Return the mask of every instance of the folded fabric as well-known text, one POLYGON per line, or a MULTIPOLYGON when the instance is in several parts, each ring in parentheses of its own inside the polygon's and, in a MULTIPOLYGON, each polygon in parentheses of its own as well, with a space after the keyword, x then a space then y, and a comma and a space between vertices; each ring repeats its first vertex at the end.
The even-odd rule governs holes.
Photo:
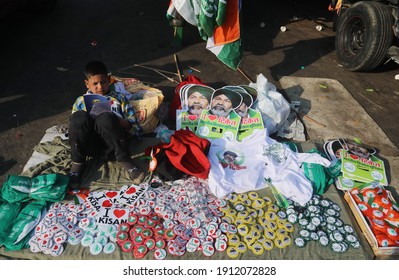
POLYGON ((219 198, 223 197, 233 192, 240 193, 265 188, 265 178, 280 191, 284 197, 288 198, 302 205, 306 204, 312 196, 313 190, 311 183, 306 177, 301 168, 303 162, 320 164, 327 167, 331 162, 315 153, 295 153, 285 145, 276 141, 267 136, 266 130, 260 130, 245 138, 240 142, 236 140, 220 139, 212 140, 208 157, 211 163, 211 169, 209 175, 209 189, 219 198))
POLYGON ((0 246, 3 245, 9 250, 20 250, 28 247, 28 242, 30 238, 30 234, 40 221, 42 217, 42 213, 45 209, 47 202, 43 201, 33 201, 25 206, 18 215, 10 227, 4 231, 0 233, 0 246))
POLYGON ((13 175, 8 175, 6 181, 3 185, 2 192, 2 198, 9 203, 22 202, 34 199, 34 200, 54 202, 63 200, 69 180, 68 176, 60 174, 45 174, 32 178, 27 176, 13 175))
POLYGON ((203 179, 207 179, 210 169, 210 163, 207 157, 207 152, 209 151, 210 143, 207 139, 204 139, 197 136, 191 131, 187 130, 178 130, 170 137, 170 143, 163 143, 150 148, 146 149, 146 154, 149 155, 152 149, 154 150, 159 149, 164 151, 171 164, 177 169, 187 174, 203 179))
MULTIPOLYGON (((328 187, 329 186, 334 182, 334 180, 329 174, 326 167, 322 165, 318 164, 304 162, 302 166, 302 169, 305 175, 310 181, 312 185, 314 194, 323 195, 328 187)), ((313 149, 309 151, 306 152, 311 153, 315 153, 319 154, 323 156, 317 149, 313 149)))

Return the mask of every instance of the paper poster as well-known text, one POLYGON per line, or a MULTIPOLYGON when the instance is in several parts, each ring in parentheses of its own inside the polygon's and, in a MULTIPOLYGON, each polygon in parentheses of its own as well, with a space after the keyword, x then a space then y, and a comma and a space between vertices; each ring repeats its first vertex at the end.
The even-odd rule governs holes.
POLYGON ((255 130, 259 129, 260 130, 264 129, 264 127, 262 117, 260 112, 256 110, 249 108, 248 109, 248 113, 247 117, 242 117, 238 132, 237 140, 240 141, 244 138, 252 134, 255 130))
POLYGON ((199 121, 200 118, 198 116, 189 114, 187 111, 181 110, 177 110, 176 126, 176 130, 182 129, 187 130, 189 130, 195 133, 197 129, 199 121))
POLYGON ((341 155, 342 164, 341 169, 343 177, 362 182, 371 182, 376 181, 383 185, 387 185, 387 181, 385 169, 383 161, 372 155, 367 159, 350 153, 346 150, 342 150, 341 155))
POLYGON ((227 117, 219 116, 214 115, 210 114, 208 110, 203 110, 201 114, 196 133, 196 135, 203 138, 214 139, 222 138, 231 140, 233 139, 237 139, 238 131, 240 124, 241 118, 238 114, 233 111, 231 111, 227 117))

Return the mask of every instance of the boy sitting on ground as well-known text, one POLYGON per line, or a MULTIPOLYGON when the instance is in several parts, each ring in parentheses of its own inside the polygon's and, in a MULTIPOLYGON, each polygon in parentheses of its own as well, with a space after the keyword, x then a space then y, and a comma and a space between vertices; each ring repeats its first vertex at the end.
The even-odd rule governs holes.
POLYGON ((77 98, 73 106, 69 124, 69 141, 71 148, 72 165, 69 174, 70 179, 69 188, 74 190, 79 188, 84 165, 88 156, 94 158, 104 156, 108 159, 116 159, 126 169, 133 184, 138 184, 143 181, 145 174, 134 165, 129 154, 128 147, 128 139, 129 133, 140 138, 142 130, 137 121, 135 111, 124 94, 110 90, 110 78, 106 66, 101 61, 91 61, 86 64, 85 69, 85 83, 88 90, 85 94, 77 98), (85 98, 89 95, 100 95, 99 98, 108 99, 107 103, 103 103, 95 109, 96 102, 91 109, 91 104, 85 104, 85 98))

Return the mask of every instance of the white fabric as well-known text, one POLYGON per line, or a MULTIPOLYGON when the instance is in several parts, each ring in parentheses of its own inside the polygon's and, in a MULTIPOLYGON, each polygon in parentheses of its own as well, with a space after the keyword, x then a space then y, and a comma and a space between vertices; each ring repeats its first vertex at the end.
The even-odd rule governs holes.
POLYGON ((132 93, 131 93, 125 89, 125 87, 123 83, 119 81, 117 81, 113 83, 114 87, 114 91, 117 92, 121 93, 125 95, 127 99, 130 99, 132 97, 132 93))
POLYGON ((198 25, 198 18, 197 20, 200 10, 200 5, 199 0, 172 0, 172 2, 175 8, 180 15, 190 24, 196 26, 198 25))
POLYGON ((302 205, 309 201, 313 193, 313 189, 311 183, 306 177, 300 167, 303 162, 314 163, 320 164, 324 166, 330 166, 330 161, 315 153, 295 153, 286 146, 268 137, 266 130, 261 130, 255 132, 240 142, 236 140, 218 139, 212 140, 208 158, 211 164, 211 168, 209 176, 209 188, 215 196, 221 198, 233 192, 240 193, 265 188, 264 179, 270 179, 272 184, 286 197, 302 205), (230 167, 222 164, 221 160, 225 151, 229 151, 234 152, 237 156, 235 164, 230 167))

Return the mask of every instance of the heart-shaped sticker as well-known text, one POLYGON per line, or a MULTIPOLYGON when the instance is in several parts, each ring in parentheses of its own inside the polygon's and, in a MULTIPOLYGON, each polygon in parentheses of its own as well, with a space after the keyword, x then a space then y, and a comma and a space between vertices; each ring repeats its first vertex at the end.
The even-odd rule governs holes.
POLYGON ((111 207, 113 205, 109 200, 105 200, 102 204, 103 207, 111 207))
POLYGON ((115 191, 111 191, 113 192, 107 192, 106 195, 107 197, 111 198, 115 197, 118 193, 115 191))
POLYGON ((135 191, 137 191, 135 187, 129 187, 131 188, 127 189, 126 194, 133 194, 137 192, 135 191))
POLYGON ((197 118, 197 116, 195 115, 188 115, 188 119, 192 121, 195 121, 197 118))
POLYGON ((119 218, 125 215, 126 214, 126 210, 120 209, 115 209, 114 212, 113 212, 116 217, 119 218))
POLYGON ((212 121, 216 120, 217 118, 217 116, 215 115, 208 115, 208 119, 212 121))

